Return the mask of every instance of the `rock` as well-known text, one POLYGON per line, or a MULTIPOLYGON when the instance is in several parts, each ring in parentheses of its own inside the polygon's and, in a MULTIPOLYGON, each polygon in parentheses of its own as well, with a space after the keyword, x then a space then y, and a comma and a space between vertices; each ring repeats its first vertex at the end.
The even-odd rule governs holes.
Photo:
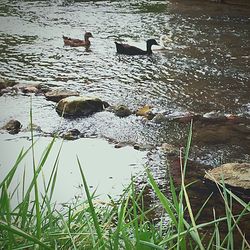
POLYGON ((154 122, 159 124, 167 121, 168 120, 166 116, 164 114, 160 113, 158 114, 156 114, 152 120, 154 122))
POLYGON ((80 132, 80 131, 76 129, 71 129, 73 130, 70 130, 63 134, 62 137, 66 140, 75 140, 79 138, 81 133, 80 132))
POLYGON ((138 109, 136 113, 137 116, 142 116, 148 119, 148 120, 152 120, 154 118, 155 114, 153 114, 152 109, 149 105, 145 105, 145 106, 138 109))
POLYGON ((212 111, 204 114, 203 113, 203 117, 206 118, 210 119, 219 118, 223 117, 223 113, 221 112, 212 111))
POLYGON ((65 97, 75 96, 79 96, 79 93, 70 91, 69 90, 61 89, 55 89, 57 90, 52 90, 47 92, 44 94, 47 100, 54 101, 54 102, 58 102, 62 99, 67 98, 65 97))
POLYGON ((114 147, 118 149, 119 148, 121 148, 127 146, 127 143, 121 142, 120 142, 116 144, 115 145, 114 147))
POLYGON ((38 93, 40 90, 40 84, 17 84, 12 87, 12 91, 14 90, 16 92, 21 92, 26 94, 29 93, 38 93))
POLYGON ((201 115, 199 115, 192 113, 187 113, 183 116, 179 117, 175 117, 173 120, 173 121, 181 123, 188 124, 192 121, 190 120, 196 121, 201 119, 201 115))
POLYGON ((114 111, 115 115, 117 115, 119 117, 126 117, 132 114, 132 111, 130 109, 123 105, 118 105, 120 106, 115 107, 114 111))
POLYGON ((17 120, 10 120, 7 124, 2 127, 2 129, 6 130, 11 134, 16 134, 20 131, 21 127, 21 123, 17 120))
POLYGON ((214 182, 214 178, 217 182, 222 182, 224 179, 224 183, 233 187, 235 187, 245 189, 250 189, 250 163, 227 163, 215 168, 210 170, 206 173, 204 177, 209 180, 214 182))
POLYGON ((135 151, 136 150, 140 150, 141 149, 140 145, 136 144, 134 146, 135 151))
POLYGON ((135 150, 146 151, 152 150, 154 147, 152 145, 148 145, 134 144, 133 147, 135 150))
POLYGON ((36 125, 37 124, 32 124, 32 127, 31 124, 29 124, 26 128, 22 129, 22 132, 30 132, 31 130, 31 126, 32 128, 32 130, 38 132, 43 132, 40 126, 36 125))
POLYGON ((57 113, 66 117, 69 116, 67 117, 74 116, 72 117, 87 116, 93 114, 93 113, 103 111, 107 106, 108 108, 109 104, 97 98, 93 98, 80 96, 71 96, 60 100, 57 105, 56 108, 57 113))
POLYGON ((11 89, 11 87, 15 85, 17 83, 14 81, 1 78, 0 79, 0 95, 2 95, 4 93, 9 92, 5 90, 6 88, 11 89))

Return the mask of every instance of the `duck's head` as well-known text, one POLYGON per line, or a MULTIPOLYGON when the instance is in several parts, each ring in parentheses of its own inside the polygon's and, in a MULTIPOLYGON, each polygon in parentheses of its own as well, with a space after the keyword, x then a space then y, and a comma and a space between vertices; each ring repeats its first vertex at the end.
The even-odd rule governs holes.
POLYGON ((84 37, 86 38, 84 39, 88 38, 93 37, 92 33, 90 32, 86 32, 84 37))
POLYGON ((155 39, 150 39, 148 40, 147 41, 147 46, 158 45, 159 45, 156 41, 155 39))

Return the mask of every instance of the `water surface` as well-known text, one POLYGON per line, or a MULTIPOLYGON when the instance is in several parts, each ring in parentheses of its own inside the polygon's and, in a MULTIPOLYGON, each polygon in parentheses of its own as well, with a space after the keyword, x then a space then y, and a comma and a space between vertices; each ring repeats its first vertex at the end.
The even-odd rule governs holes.
MULTIPOLYGON (((0 8, 0 71, 1 77, 26 84, 38 83, 51 88, 63 88, 74 91, 78 91, 80 95, 96 96, 113 105, 125 104, 133 111, 145 105, 153 106, 155 112, 162 113, 165 117, 179 116, 189 112, 202 114, 210 112, 219 112, 223 115, 228 114, 242 115, 249 117, 250 113, 250 31, 250 17, 249 10, 243 6, 223 5, 212 3, 183 3, 176 1, 82 1, 4 1, 0 8), (114 41, 123 41, 145 48, 145 41, 150 38, 159 39, 162 34, 170 36, 171 40, 166 46, 166 50, 156 50, 152 56, 127 56, 116 54, 114 41), (85 30, 93 33, 91 49, 64 47, 62 38, 63 35, 79 38, 83 37, 85 30)), ((61 119, 55 111, 55 103, 47 101, 43 96, 33 96, 32 105, 34 123, 40 126, 44 132, 51 133, 77 128, 87 138, 93 136, 112 139, 117 142, 137 143, 156 147, 166 142, 181 145, 185 143, 186 130, 170 123, 158 124, 133 115, 122 119, 109 112, 102 112, 86 118, 70 119, 61 119)), ((29 123, 30 97, 23 95, 5 96, 0 97, 0 126, 10 119, 19 119, 25 128, 29 123)), ((222 145, 211 146, 198 149, 201 161, 215 166, 220 162, 223 155, 223 163, 237 159, 244 160, 249 159, 249 154, 242 153, 242 148, 222 145)), ((152 164, 156 172, 157 164, 152 164)), ((164 163, 162 169, 164 176, 165 170, 164 163)))

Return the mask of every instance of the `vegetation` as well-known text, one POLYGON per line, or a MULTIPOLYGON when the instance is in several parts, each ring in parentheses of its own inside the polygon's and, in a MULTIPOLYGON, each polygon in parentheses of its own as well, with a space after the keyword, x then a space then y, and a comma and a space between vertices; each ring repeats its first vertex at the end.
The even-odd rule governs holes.
POLYGON ((153 208, 147 210, 143 204, 143 192, 136 192, 134 179, 118 200, 113 200, 110 196, 110 202, 103 204, 96 203, 94 194, 90 193, 80 160, 77 158, 78 165, 87 199, 61 208, 52 203, 53 192, 57 179, 58 161, 60 154, 60 149, 56 157, 49 180, 44 181, 44 192, 40 196, 41 191, 37 183, 38 178, 55 142, 55 137, 47 147, 39 163, 37 163, 34 154, 35 141, 32 139, 31 147, 26 150, 22 150, 18 156, 14 165, 0 183, 1 194, 0 201, 0 249, 115 249, 182 249, 250 249, 249 243, 245 240, 244 236, 237 225, 244 215, 250 211, 250 204, 247 204, 228 190, 225 185, 217 184, 225 203, 226 217, 220 218, 214 216, 214 220, 201 224, 197 224, 198 215, 193 214, 185 183, 185 173, 187 169, 187 161, 191 143, 192 131, 191 126, 188 140, 181 164, 182 174, 182 184, 178 194, 171 179, 170 186, 172 197, 166 197, 158 187, 149 170, 145 170, 148 176, 148 181, 159 200, 159 204, 167 215, 168 219, 167 224, 162 220, 156 224, 150 221, 148 215, 153 208), (25 191, 26 181, 24 172, 23 176, 21 201, 13 207, 13 196, 17 191, 18 187, 11 193, 10 188, 17 169, 21 164, 24 158, 31 149, 33 157, 33 177, 25 191), (231 208, 232 200, 239 202, 243 207, 242 212, 236 216, 232 215, 231 208), (222 238, 219 227, 221 222, 226 222, 228 226, 228 234, 222 238), (233 234, 237 230, 242 234, 242 242, 234 242, 233 234), (208 226, 213 228, 210 234, 204 234, 208 226))

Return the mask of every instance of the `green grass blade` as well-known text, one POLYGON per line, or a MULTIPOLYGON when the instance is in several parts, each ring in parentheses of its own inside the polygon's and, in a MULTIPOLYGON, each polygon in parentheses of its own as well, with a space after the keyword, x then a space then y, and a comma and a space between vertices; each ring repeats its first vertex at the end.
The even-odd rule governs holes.
POLYGON ((47 245, 35 237, 18 228, 13 225, 7 225, 9 224, 1 220, 0 221, 0 229, 5 230, 12 233, 20 236, 29 241, 34 242, 32 243, 37 244, 42 247, 44 248, 42 249, 51 249, 51 247, 47 245))
POLYGON ((21 164, 20 163, 30 150, 32 147, 30 146, 24 153, 23 148, 20 152, 17 158, 15 163, 11 169, 5 177, 0 184, 0 187, 1 189, 4 184, 5 183, 7 184, 7 188, 8 188, 16 171, 17 167, 21 164))
POLYGON ((188 135, 187 143, 186 145, 184 159, 184 164, 183 175, 185 178, 186 169, 188 158, 190 151, 192 139, 193 122, 193 121, 194 120, 191 120, 190 127, 188 135))
MULTIPOLYGON (((51 201, 54 191, 56 181, 57 177, 58 167, 59 163, 59 159, 61 152, 63 144, 64 141, 62 140, 61 144, 59 149, 55 160, 53 166, 48 183, 46 188, 45 189, 45 196, 46 198, 50 188, 49 201, 51 201)), ((44 200, 43 199, 42 206, 43 208, 43 203, 46 201, 44 200)), ((56 138, 55 136, 54 138, 56 138)))
POLYGON ((204 246, 202 244, 199 233, 198 232, 196 224, 192 210, 188 195, 186 190, 185 185, 183 188, 185 200, 186 200, 186 204, 188 209, 189 215, 190 218, 192 223, 192 227, 194 228, 194 232, 191 233, 193 234, 191 234, 193 238, 197 243, 198 244, 200 249, 203 250, 205 250, 204 246))
MULTIPOLYGON (((3 188, 3 199, 2 201, 5 209, 1 211, 2 214, 4 210, 6 215, 6 220, 9 227, 11 224, 11 216, 10 212, 11 210, 10 205, 10 201, 6 185, 4 185, 3 188)), ((8 249, 12 249, 12 244, 13 246, 14 240, 13 233, 9 231, 8 232, 8 241, 9 239, 8 249)))
POLYGON ((172 204, 164 195, 160 190, 152 175, 149 171, 150 170, 146 169, 147 174, 149 179, 149 181, 153 189, 160 201, 163 207, 166 211, 170 217, 170 218, 176 227, 176 228, 178 227, 178 223, 175 216, 175 212, 173 208, 172 204))
POLYGON ((210 199, 212 197, 213 193, 211 193, 202 205, 198 212, 197 213, 195 217, 195 221, 197 221, 201 213, 210 199))
MULTIPOLYGON (((41 229, 41 214, 39 201, 38 186, 37 182, 37 178, 34 178, 34 183, 35 199, 36 217, 36 224, 37 238, 40 239, 41 237, 42 232, 41 229)), ((36 175, 36 169, 35 158, 34 143, 33 126, 32 106, 32 97, 31 95, 30 116, 31 132, 32 150, 32 155, 33 169, 33 173, 35 177, 36 175)))
POLYGON ((73 237, 70 231, 70 229, 67 224, 63 216, 58 212, 57 212, 59 217, 60 217, 63 224, 67 232, 67 236, 68 235, 70 239, 74 250, 77 250, 73 237))
POLYGON ((26 192, 24 200, 30 195, 30 193, 34 186, 36 180, 43 167, 44 166, 47 159, 50 153, 55 141, 55 139, 54 137, 47 147, 45 151, 45 154, 42 159, 41 163, 40 163, 35 171, 34 175, 30 184, 26 192))
MULTIPOLYGON (((143 246, 147 247, 153 250, 165 250, 165 248, 163 248, 153 243, 146 241, 140 240, 140 244, 143 246)), ((140 249, 145 249, 143 247, 140 249)))
POLYGON ((114 234, 115 237, 114 242, 114 250, 119 250, 118 247, 119 241, 119 237, 121 230, 122 224, 124 220, 126 207, 127 207, 125 201, 122 201, 120 208, 120 211, 118 215, 118 222, 115 233, 114 234))
POLYGON ((99 241, 101 246, 99 247, 103 248, 104 244, 102 236, 102 234, 101 230, 95 210, 90 193, 88 187, 86 179, 84 174, 78 157, 77 156, 77 160, 81 175, 84 187, 86 194, 90 209, 91 214, 94 224, 99 241))
POLYGON ((136 249, 138 247, 139 241, 139 229, 138 220, 136 201, 136 196, 135 192, 134 183, 133 177, 131 178, 132 188, 132 195, 131 195, 133 211, 134 225, 133 224, 134 233, 136 241, 136 247, 137 245, 136 249))

